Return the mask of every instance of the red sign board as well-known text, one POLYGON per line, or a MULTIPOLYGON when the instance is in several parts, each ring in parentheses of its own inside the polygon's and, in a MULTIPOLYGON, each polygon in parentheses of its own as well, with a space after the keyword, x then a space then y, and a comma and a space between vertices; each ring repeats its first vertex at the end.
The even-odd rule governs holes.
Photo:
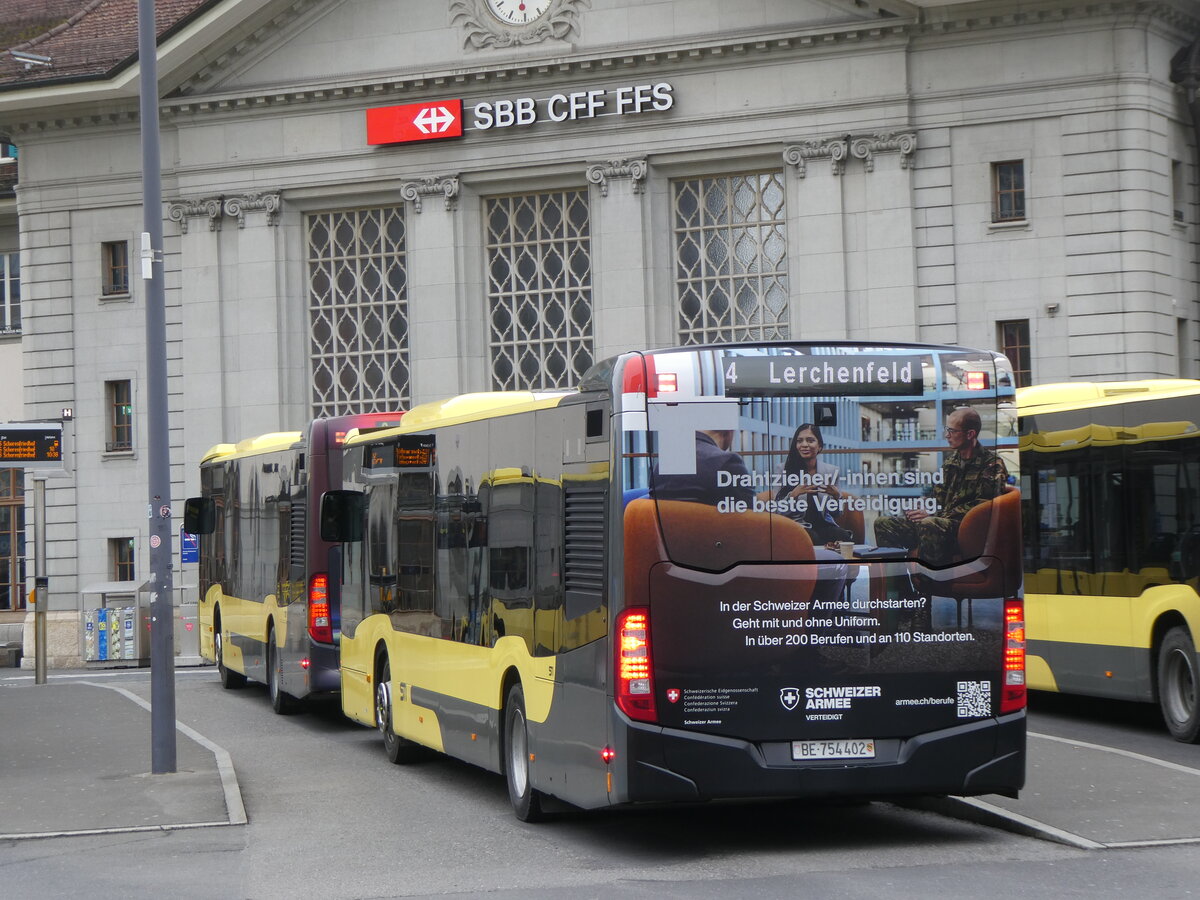
POLYGON ((463 134, 461 98, 368 109, 366 113, 367 141, 369 145, 393 144, 425 140, 459 137, 463 134))

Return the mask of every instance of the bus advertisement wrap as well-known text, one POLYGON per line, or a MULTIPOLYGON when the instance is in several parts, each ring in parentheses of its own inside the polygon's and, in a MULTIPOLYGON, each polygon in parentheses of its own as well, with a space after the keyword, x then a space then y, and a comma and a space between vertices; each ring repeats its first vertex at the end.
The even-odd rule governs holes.
POLYGON ((1019 596, 1019 570, 1003 570, 998 559, 981 561, 959 544, 960 526, 968 513, 991 519, 993 501, 1013 489, 1005 460, 1016 448, 1015 410, 978 386, 996 383, 991 356, 956 354, 953 366, 934 354, 851 353, 825 348, 806 355, 713 355, 707 368, 703 352, 655 356, 655 375, 674 389, 649 399, 650 453, 640 452, 641 434, 626 432, 627 526, 658 539, 660 556, 649 568, 647 586, 662 724, 754 740, 777 740, 816 730, 825 738, 884 737, 928 731, 991 715, 1001 689, 1005 599, 1019 596), (994 590, 952 585, 964 576, 994 590))

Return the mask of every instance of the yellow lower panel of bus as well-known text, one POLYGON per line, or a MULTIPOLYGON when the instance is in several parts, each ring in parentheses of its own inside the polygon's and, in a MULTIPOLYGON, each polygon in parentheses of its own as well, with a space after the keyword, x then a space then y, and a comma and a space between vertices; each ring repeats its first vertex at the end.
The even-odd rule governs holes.
MULTIPOLYGON (((1156 631, 1161 635, 1163 621, 1177 622, 1181 616, 1193 635, 1200 634, 1200 597, 1189 584, 1153 585, 1135 596, 1026 593, 1025 608, 1029 654, 1027 658, 1027 685, 1034 689, 1123 697, 1146 692, 1153 676, 1153 647, 1156 631)), ((1137 585, 1137 578, 1121 580, 1110 573, 1105 584, 1137 585)))
POLYGON ((265 647, 268 624, 273 622, 276 645, 282 647, 287 631, 288 607, 279 605, 274 594, 257 601, 247 600, 223 593, 219 585, 213 585, 199 603, 198 618, 200 633, 200 651, 203 658, 216 662, 214 638, 214 622, 219 609, 223 630, 227 635, 223 648, 225 665, 232 670, 245 673, 246 669, 242 650, 243 642, 238 638, 245 638, 260 647, 265 647))
POLYGON ((464 709, 501 710, 504 703, 503 688, 507 673, 514 670, 523 686, 528 721, 542 723, 548 717, 553 697, 555 662, 554 657, 532 657, 523 639, 512 637, 499 638, 494 647, 481 647, 436 637, 395 631, 388 616, 372 616, 357 626, 352 638, 342 635, 341 650, 343 712, 350 718, 365 724, 374 724, 374 678, 377 652, 386 651, 391 669, 393 712, 397 733, 436 749, 442 750, 441 724, 433 710, 412 701, 414 693, 431 693, 450 703, 461 702, 464 709))

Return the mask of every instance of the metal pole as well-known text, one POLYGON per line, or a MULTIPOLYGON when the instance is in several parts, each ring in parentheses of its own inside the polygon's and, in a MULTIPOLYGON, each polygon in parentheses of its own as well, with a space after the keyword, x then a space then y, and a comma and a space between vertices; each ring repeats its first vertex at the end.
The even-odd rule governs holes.
POLYGON ((48 593, 45 528, 45 477, 34 477, 34 533, 35 555, 35 606, 34 621, 35 651, 35 684, 45 684, 47 679, 47 637, 46 628, 48 593))
POLYGON ((173 582, 171 568, 171 497, 164 283, 162 254, 163 241, 156 32, 153 0, 138 0, 140 88, 140 111, 144 220, 142 275, 146 291, 146 321, 150 568, 152 773, 157 774, 176 772, 173 582))

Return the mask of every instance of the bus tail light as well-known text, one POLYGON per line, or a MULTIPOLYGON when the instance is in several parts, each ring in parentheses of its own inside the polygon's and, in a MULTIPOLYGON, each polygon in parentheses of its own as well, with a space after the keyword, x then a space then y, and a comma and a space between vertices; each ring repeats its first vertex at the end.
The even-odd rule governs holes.
POLYGON ((650 641, 649 610, 643 607, 632 607, 625 610, 619 615, 616 628, 617 634, 615 668, 615 692, 617 705, 627 716, 638 721, 653 722, 657 720, 656 707, 653 690, 653 670, 650 641))
POLYGON ((310 581, 308 596, 308 628, 311 638, 315 641, 326 643, 332 643, 333 639, 331 619, 328 598, 328 576, 322 572, 313 575, 310 581))
POLYGON ((1001 690, 1000 713, 1008 713, 1023 709, 1026 705, 1026 681, 1025 677, 1026 657, 1026 645, 1025 626, 1022 601, 1018 599, 1005 600, 1004 613, 1004 679, 1001 690))

